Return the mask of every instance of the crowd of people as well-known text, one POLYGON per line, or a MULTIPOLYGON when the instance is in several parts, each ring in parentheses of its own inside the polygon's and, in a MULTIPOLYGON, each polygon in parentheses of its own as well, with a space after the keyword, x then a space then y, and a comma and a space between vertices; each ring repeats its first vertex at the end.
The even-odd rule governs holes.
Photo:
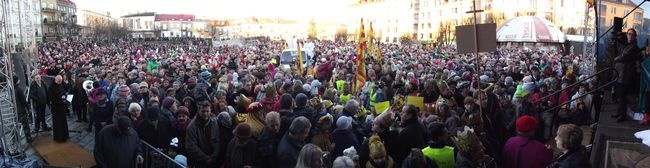
MULTIPOLYGON (((48 104, 52 107, 54 139, 62 143, 69 137, 65 113, 70 106, 77 122, 88 122, 88 130, 95 132, 94 156, 99 167, 132 167, 148 159, 143 157, 140 139, 163 151, 182 165, 192 167, 448 167, 590 167, 580 127, 596 122, 602 100, 601 93, 586 93, 599 86, 596 79, 585 80, 578 69, 582 56, 558 51, 533 50, 521 47, 504 47, 493 53, 481 54, 481 66, 477 66, 474 55, 456 53, 453 48, 416 45, 385 44, 377 48, 381 50, 381 60, 372 52, 366 57, 367 79, 361 88, 356 87, 356 43, 350 42, 312 41, 316 45, 311 63, 302 73, 292 69, 279 68, 278 56, 284 48, 284 42, 258 38, 243 46, 228 46, 212 47, 209 42, 188 39, 176 44, 121 40, 112 42, 85 40, 45 43, 39 49, 39 73, 34 78, 29 95, 35 106, 48 104), (55 82, 46 89, 41 89, 41 76, 54 76, 55 82), (407 102, 409 96, 423 97, 423 106, 407 102), (374 107, 387 100, 391 106, 381 112, 374 107), (580 81, 578 88, 564 90, 559 94, 551 94, 580 81), (65 100, 67 94, 74 95, 71 103, 65 100), (563 154, 554 158, 553 149, 563 154)), ((39 120, 36 129, 48 130, 47 125, 39 120)))

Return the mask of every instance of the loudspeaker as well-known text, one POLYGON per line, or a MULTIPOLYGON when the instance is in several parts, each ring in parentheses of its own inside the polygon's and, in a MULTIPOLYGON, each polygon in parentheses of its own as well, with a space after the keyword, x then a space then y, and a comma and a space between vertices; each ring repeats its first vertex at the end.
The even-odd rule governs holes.
POLYGON ((623 18, 618 17, 614 17, 613 24, 613 29, 612 33, 617 33, 622 31, 623 23, 623 18))

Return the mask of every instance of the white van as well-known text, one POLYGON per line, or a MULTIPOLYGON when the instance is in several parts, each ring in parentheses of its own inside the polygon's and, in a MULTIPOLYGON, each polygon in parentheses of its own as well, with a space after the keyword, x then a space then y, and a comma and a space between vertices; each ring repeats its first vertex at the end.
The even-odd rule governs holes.
MULTIPOLYGON (((292 69, 290 68, 294 66, 295 61, 299 60, 298 59, 298 53, 296 49, 287 49, 283 50, 280 56, 280 66, 283 70, 292 69)), ((311 63, 311 56, 306 51, 302 50, 301 51, 302 55, 303 67, 304 68, 309 64, 311 63)))

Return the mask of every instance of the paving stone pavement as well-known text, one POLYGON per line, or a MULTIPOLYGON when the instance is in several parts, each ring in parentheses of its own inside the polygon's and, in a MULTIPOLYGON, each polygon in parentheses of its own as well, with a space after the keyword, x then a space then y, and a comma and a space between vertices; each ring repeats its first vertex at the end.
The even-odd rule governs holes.
MULTIPOLYGON (((82 122, 76 122, 76 117, 72 115, 67 117, 70 138, 69 141, 77 144, 92 153, 94 148, 94 132, 90 132, 86 130, 88 127, 88 123, 82 122)), ((39 161, 42 165, 46 165, 45 161, 44 161, 31 145, 25 145, 26 149, 24 154, 26 159, 35 160, 39 161)), ((49 131, 47 132, 33 133, 32 136, 37 137, 53 134, 49 131)), ((47 124, 51 126, 51 120, 48 120, 47 124)))

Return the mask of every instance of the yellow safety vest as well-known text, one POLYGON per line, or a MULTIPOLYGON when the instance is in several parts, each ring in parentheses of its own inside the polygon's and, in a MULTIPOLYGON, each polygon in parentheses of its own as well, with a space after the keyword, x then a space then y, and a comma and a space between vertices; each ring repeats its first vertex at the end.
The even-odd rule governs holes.
POLYGON ((446 146, 442 148, 435 148, 427 147, 423 149, 422 150, 423 154, 430 159, 435 161, 439 168, 454 168, 455 165, 454 148, 449 146, 446 146))
POLYGON ((339 81, 336 81, 336 88, 338 93, 344 93, 343 89, 345 84, 345 81, 341 80, 337 80, 339 81))
POLYGON ((352 95, 351 94, 347 94, 346 96, 346 94, 342 94, 341 96, 340 94, 340 98, 339 100, 340 104, 344 104, 348 101, 350 100, 352 95))
POLYGON ((377 93, 372 93, 370 98, 370 102, 369 103, 371 107, 374 107, 376 103, 375 103, 376 101, 377 93))

